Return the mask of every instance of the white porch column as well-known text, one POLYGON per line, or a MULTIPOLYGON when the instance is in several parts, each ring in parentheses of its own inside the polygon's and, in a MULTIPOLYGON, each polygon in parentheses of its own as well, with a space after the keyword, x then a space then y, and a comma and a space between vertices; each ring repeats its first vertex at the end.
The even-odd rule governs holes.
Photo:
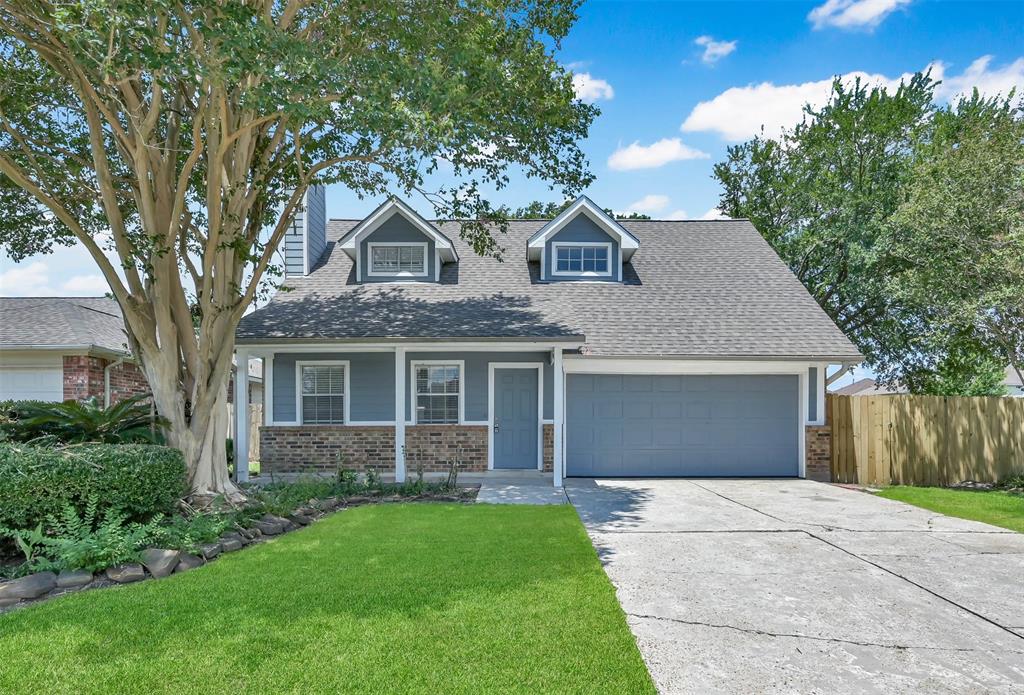
POLYGON ((264 354, 262 360, 263 368, 262 372, 263 376, 263 424, 268 426, 273 424, 273 402, 274 404, 273 366, 274 352, 264 354))
POLYGON ((404 347, 395 347, 395 480, 400 483, 404 482, 406 477, 405 462, 405 437, 406 403, 405 397, 406 391, 406 352, 404 347))
POLYGON ((249 448, 248 375, 248 351, 244 349, 236 349, 235 358, 235 376, 234 405, 235 427, 234 447, 235 465, 235 478, 237 482, 247 482, 249 478, 248 456, 249 448))
POLYGON ((565 375, 563 369, 563 358, 561 346, 556 345, 553 350, 553 379, 554 383, 553 404, 553 485, 560 488, 563 484, 564 460, 563 431, 564 423, 564 405, 565 375))

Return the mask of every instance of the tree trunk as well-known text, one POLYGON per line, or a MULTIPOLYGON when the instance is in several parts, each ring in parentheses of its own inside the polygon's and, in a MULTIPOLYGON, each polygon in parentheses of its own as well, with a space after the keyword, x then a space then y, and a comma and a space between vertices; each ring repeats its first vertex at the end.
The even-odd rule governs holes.
POLYGON ((219 385, 211 384, 210 389, 217 389, 205 399, 201 393, 187 394, 177 374, 181 366, 177 359, 169 359, 166 354, 149 355, 142 348, 140 358, 159 414, 167 420, 167 444, 181 450, 187 468, 190 498, 205 500, 221 495, 231 502, 241 502, 245 497, 230 477, 227 464, 226 444, 229 420, 227 404, 228 378, 219 379, 219 385))

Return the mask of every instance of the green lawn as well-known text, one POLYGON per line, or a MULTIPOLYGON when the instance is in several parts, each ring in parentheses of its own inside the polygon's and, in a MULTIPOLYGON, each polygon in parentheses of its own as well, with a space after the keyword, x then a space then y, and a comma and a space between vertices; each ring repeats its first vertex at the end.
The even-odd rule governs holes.
POLYGON ((880 496, 904 502, 944 514, 961 518, 979 521, 1024 533, 1024 495, 997 491, 979 491, 957 490, 943 488, 898 486, 884 489, 878 493, 880 496))
POLYGON ((610 584, 572 507, 409 504, 366 507, 341 512, 308 528, 220 559, 205 567, 167 579, 72 595, 0 616, 0 692, 148 693, 245 692, 275 693, 368 692, 576 692, 651 693, 653 687, 610 584))

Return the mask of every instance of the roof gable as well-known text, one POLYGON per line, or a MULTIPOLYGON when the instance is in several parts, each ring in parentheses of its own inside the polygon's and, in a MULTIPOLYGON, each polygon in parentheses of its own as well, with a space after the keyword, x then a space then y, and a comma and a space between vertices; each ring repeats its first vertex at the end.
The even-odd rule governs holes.
POLYGON ((404 202, 396 197, 392 196, 352 229, 339 243, 341 249, 353 259, 357 257, 358 244, 396 214, 400 215, 426 236, 434 241, 443 262, 455 262, 459 260, 459 256, 451 240, 404 202))
POLYGON ((531 236, 527 244, 527 258, 532 261, 539 260, 543 249, 548 240, 556 234, 567 224, 581 214, 585 215, 601 229, 618 242, 622 257, 622 262, 626 262, 639 247, 639 240, 613 218, 586 196, 580 196, 575 202, 531 236))

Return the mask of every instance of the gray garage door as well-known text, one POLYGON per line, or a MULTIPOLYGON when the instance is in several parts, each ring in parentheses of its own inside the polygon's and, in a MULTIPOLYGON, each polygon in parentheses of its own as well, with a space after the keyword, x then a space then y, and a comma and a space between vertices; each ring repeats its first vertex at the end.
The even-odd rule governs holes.
POLYGON ((575 374, 567 376, 566 428, 566 471, 569 476, 599 477, 716 476, 795 476, 799 474, 798 461, 799 383, 796 375, 720 376, 630 375, 597 375, 575 374))

